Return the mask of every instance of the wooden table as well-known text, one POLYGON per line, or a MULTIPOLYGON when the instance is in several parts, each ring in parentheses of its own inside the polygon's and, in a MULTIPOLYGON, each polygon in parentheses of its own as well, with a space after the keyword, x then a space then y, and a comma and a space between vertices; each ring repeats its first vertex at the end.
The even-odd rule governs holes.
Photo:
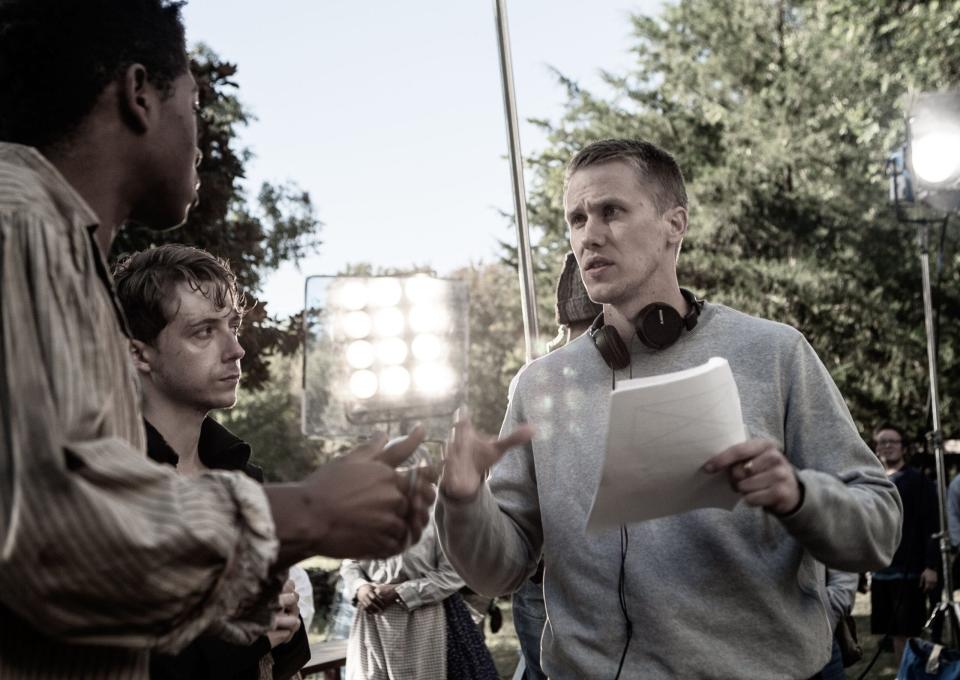
POLYGON ((322 672, 327 680, 336 680, 340 678, 340 669, 346 665, 347 640, 333 640, 331 641, 317 642, 310 645, 311 659, 300 672, 305 676, 322 672))

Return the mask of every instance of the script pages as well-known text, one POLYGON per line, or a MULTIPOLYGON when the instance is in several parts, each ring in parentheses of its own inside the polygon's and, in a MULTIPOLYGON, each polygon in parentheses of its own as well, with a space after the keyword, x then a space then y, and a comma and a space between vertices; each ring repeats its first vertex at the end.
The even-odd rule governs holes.
POLYGON ((588 529, 594 530, 672 515, 700 508, 713 507, 731 510, 740 498, 730 486, 726 474, 706 474, 701 467, 710 457, 747 438, 742 419, 738 389, 726 359, 714 357, 701 366, 673 373, 621 381, 612 392, 604 467, 588 523, 588 529))

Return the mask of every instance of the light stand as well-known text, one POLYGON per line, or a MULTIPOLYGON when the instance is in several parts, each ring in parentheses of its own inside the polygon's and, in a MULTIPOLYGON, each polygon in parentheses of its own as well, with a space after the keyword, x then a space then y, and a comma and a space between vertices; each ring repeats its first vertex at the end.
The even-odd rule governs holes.
POLYGON ((960 209, 960 91, 915 93, 907 109, 907 145, 892 156, 888 164, 891 169, 891 198, 896 208, 899 221, 917 223, 917 243, 920 256, 930 391, 930 406, 932 430, 927 437, 935 456, 940 527, 937 537, 941 554, 942 576, 941 598, 926 624, 936 642, 949 639, 955 649, 960 647, 960 605, 954 601, 947 513, 946 469, 940 418, 940 407, 938 387, 937 340, 933 314, 929 259, 930 224, 940 221, 927 219, 911 220, 904 214, 902 203, 917 200, 943 213, 942 227, 944 231, 950 214, 960 209), (948 636, 943 631, 945 621, 951 630, 948 636))
POLYGON ((900 149, 888 159, 887 168, 890 179, 890 198, 895 208, 898 222, 917 224, 917 245, 921 268, 922 288, 930 390, 930 406, 932 430, 926 437, 934 452, 940 529, 934 536, 938 541, 941 558, 942 577, 940 602, 934 609, 924 627, 930 631, 934 642, 941 644, 946 637, 943 630, 944 622, 948 623, 950 640, 954 648, 960 648, 960 604, 953 601, 953 582, 951 568, 951 549, 948 529, 947 506, 946 469, 944 458, 943 437, 940 420, 940 406, 938 384, 937 341, 933 310, 929 249, 931 224, 942 224, 945 228, 947 220, 911 219, 905 214, 904 203, 914 202, 914 189, 912 177, 906 166, 906 149, 900 149))
POLYGON ((932 445, 935 457, 940 530, 935 536, 938 540, 941 557, 942 575, 941 601, 934 609, 925 626, 933 632, 934 641, 942 644, 944 620, 948 622, 953 648, 960 648, 960 605, 953 600, 953 588, 951 568, 951 553, 947 520, 946 468, 944 459, 943 438, 940 423, 937 358, 937 344, 933 313, 929 258, 929 242, 930 220, 922 220, 917 223, 917 242, 921 266, 923 299, 930 388, 932 430, 928 435, 928 440, 932 445))

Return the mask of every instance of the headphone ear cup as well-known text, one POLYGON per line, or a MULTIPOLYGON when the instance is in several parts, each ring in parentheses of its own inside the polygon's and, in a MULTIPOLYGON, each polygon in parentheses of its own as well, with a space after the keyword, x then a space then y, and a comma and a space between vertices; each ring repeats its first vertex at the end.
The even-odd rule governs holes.
POLYGON ((684 325, 687 331, 693 330, 696 326, 698 322, 698 318, 702 310, 704 302, 702 299, 699 299, 690 291, 681 287, 681 293, 686 300, 690 308, 688 314, 683 318, 684 325))
POLYGON ((617 370, 625 368, 630 364, 630 356, 629 351, 616 329, 610 325, 603 325, 592 335, 594 343, 607 365, 611 368, 617 370))
POLYGON ((681 335, 684 325, 684 320, 676 309, 669 305, 661 303, 652 303, 639 312, 636 328, 638 337, 648 347, 655 350, 661 350, 673 344, 681 335))

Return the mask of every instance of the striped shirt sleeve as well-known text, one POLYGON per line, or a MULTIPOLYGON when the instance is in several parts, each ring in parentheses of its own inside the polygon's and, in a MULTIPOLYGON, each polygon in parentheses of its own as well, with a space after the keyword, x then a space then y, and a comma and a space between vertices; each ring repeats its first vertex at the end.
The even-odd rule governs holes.
POLYGON ((237 643, 251 643, 269 624, 281 578, 270 573, 278 549, 270 512, 262 489, 239 473, 217 472, 190 479, 145 459, 135 379, 127 357, 129 350, 115 314, 110 284, 92 273, 97 253, 79 229, 52 223, 48 215, 0 209, 0 601, 43 633, 73 642, 177 651, 207 628, 237 643))

